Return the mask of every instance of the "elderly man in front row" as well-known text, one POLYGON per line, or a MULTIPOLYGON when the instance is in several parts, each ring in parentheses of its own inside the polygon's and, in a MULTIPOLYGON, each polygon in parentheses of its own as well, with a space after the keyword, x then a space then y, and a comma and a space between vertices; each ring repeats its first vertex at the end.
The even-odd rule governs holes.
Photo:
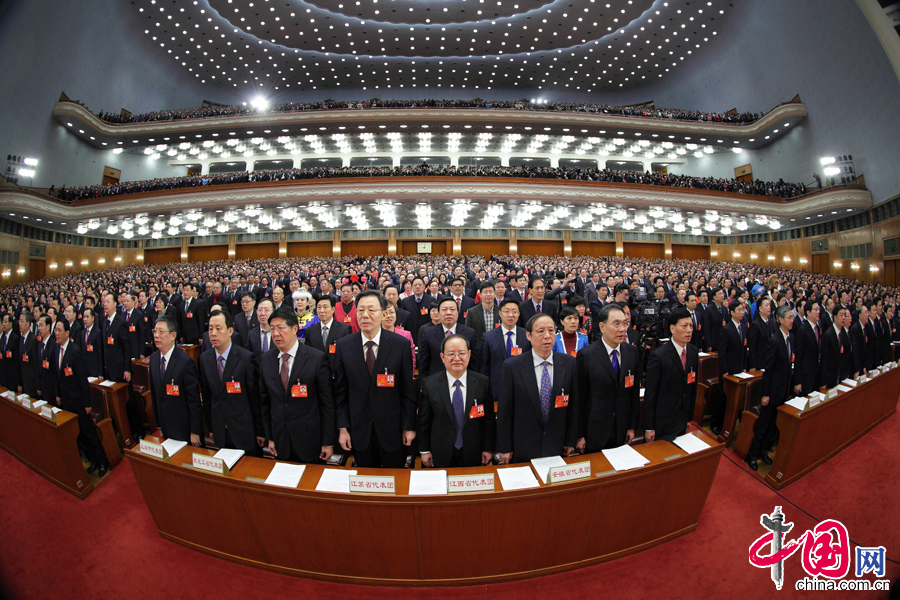
POLYGON ((163 315, 158 318, 153 330, 154 341, 158 350, 150 356, 150 373, 151 391, 155 420, 162 432, 164 438, 190 442, 194 446, 200 446, 202 433, 202 411, 197 370, 195 363, 186 353, 175 345, 178 333, 177 324, 174 318, 167 315, 163 315))

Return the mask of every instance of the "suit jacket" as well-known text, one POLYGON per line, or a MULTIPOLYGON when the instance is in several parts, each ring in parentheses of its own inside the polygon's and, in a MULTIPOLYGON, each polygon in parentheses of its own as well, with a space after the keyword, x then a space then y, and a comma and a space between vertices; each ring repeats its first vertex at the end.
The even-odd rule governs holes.
POLYGON ((707 347, 704 342, 703 327, 703 312, 700 310, 698 305, 694 312, 693 316, 696 324, 693 328, 692 336, 690 342, 694 346, 699 349, 707 347))
POLYGON ((70 325, 69 335, 69 339, 76 343, 79 338, 82 338, 83 343, 84 331, 84 327, 82 322, 77 319, 70 325))
POLYGON ((80 332, 78 338, 69 338, 81 348, 87 371, 89 377, 100 377, 103 373, 103 358, 102 353, 104 346, 104 342, 101 331, 95 322, 88 334, 87 344, 85 341, 84 329, 80 332))
POLYGON ((684 434, 693 416, 697 388, 698 358, 698 349, 689 343, 682 351, 687 353, 686 363, 687 369, 683 368, 675 345, 670 341, 651 353, 648 362, 645 381, 645 395, 643 407, 643 426, 645 431, 655 430, 655 439, 671 441, 684 434))
POLYGON ((101 329, 103 372, 104 378, 117 382, 124 382, 124 372, 131 372, 131 355, 130 338, 124 314, 115 313, 111 324, 107 323, 107 318, 105 314, 98 316, 95 326, 99 324, 101 329))
POLYGON ((598 341, 602 335, 599 328, 599 322, 598 317, 599 313, 608 302, 601 301, 599 298, 595 298, 589 305, 592 321, 590 336, 591 341, 594 342, 598 341))
POLYGON ((891 327, 886 315, 882 314, 878 319, 873 320, 873 324, 876 332, 877 345, 876 356, 876 364, 878 365, 890 362, 891 356, 891 346, 892 334, 891 327))
MULTIPOLYGON (((520 310, 519 326, 525 327, 529 319, 537 313, 531 299, 521 302, 519 306, 520 310)), ((545 299, 541 304, 542 314, 546 314, 552 317, 555 323, 558 321, 558 311, 555 303, 545 299)))
POLYGON ((733 322, 730 318, 725 327, 720 327, 718 345, 718 364, 720 381, 724 381, 724 374, 736 374, 744 371, 747 365, 747 330, 742 328, 742 335, 739 336, 733 322))
POLYGON ((867 348, 867 331, 864 330, 859 320, 853 322, 849 330, 849 336, 851 344, 851 348, 852 366, 851 371, 854 373, 863 373, 864 369, 868 369, 870 364, 867 348))
POLYGON ((373 375, 369 375, 366 365, 361 332, 356 332, 337 341, 334 380, 338 429, 345 428, 349 430, 354 448, 368 449, 372 430, 376 431, 381 448, 389 452, 397 451, 402 444, 402 430, 414 431, 416 422, 416 398, 413 378, 412 355, 409 340, 398 334, 382 330, 373 375), (377 374, 394 375, 393 387, 377 387, 377 374))
POLYGON ((576 355, 577 396, 575 402, 578 427, 577 438, 585 438, 587 452, 597 452, 608 447, 609 439, 614 438, 613 448, 625 444, 627 430, 637 429, 640 415, 640 380, 638 376, 638 350, 628 343, 619 344, 619 375, 615 373, 605 346, 601 341, 586 347, 576 355), (628 386, 628 376, 632 377, 628 386))
MULTIPOLYGON (((489 377, 492 384, 493 401, 497 403, 499 399, 502 364, 508 359, 503 327, 497 327, 483 335, 479 359, 480 365, 479 369, 480 373, 489 377)), ((522 349, 523 353, 531 350, 531 344, 528 340, 526 330, 516 325, 515 344, 522 349)), ((470 360, 470 367, 473 365, 470 360)))
MULTIPOLYGON (((718 345, 720 340, 719 333, 723 327, 723 321, 726 323, 731 320, 730 314, 726 315, 713 303, 710 303, 704 311, 703 316, 704 320, 703 324, 705 344, 713 351, 718 351, 718 345)), ((724 313, 728 312, 726 307, 723 304, 724 313)))
POLYGON ((873 319, 870 317, 864 329, 866 335, 864 339, 865 345, 866 369, 871 370, 880 365, 880 361, 879 342, 877 336, 873 319))
POLYGON ((409 329, 417 346, 419 345, 418 340, 419 331, 422 326, 431 322, 430 311, 425 307, 430 305, 430 298, 424 294, 419 304, 414 296, 410 296, 401 300, 400 306, 411 314, 409 319, 412 329, 409 329), (424 314, 421 313, 424 309, 424 314))
POLYGON ((841 381, 851 375, 852 363, 849 339, 840 339, 848 336, 837 336, 834 327, 830 327, 821 335, 820 350, 820 371, 821 375, 819 385, 833 388, 841 381))
POLYGON ((768 340, 772 335, 769 325, 759 314, 753 321, 748 333, 748 369, 754 369, 763 368, 768 340))
MULTIPOLYGON (((465 324, 467 316, 468 311, 475 306, 475 300, 464 294, 463 295, 458 306, 458 324, 465 324)), ((452 294, 450 297, 452 300, 452 294)))
POLYGON ((39 379, 39 386, 40 398, 51 403, 55 404, 55 399, 57 395, 56 382, 56 377, 52 367, 52 362, 55 357, 58 361, 58 356, 55 351, 57 345, 55 339, 52 338, 44 344, 43 352, 41 354, 41 365, 39 379))
POLYGON ((543 419, 537 378, 534 366, 533 349, 519 356, 508 359, 501 368, 501 385, 497 415, 497 437, 496 450, 500 453, 513 453, 513 463, 527 462, 534 458, 563 454, 564 447, 574 447, 577 437, 577 410, 573 407, 555 407, 557 397, 565 394, 570 396, 570 402, 578 397, 575 369, 576 359, 565 354, 553 353, 552 385, 548 418, 546 424, 543 419))
POLYGON ((144 341, 145 335, 144 331, 145 325, 143 312, 138 308, 133 308, 130 319, 125 313, 130 350, 129 359, 139 359, 143 355, 144 349, 144 341))
MULTIPOLYGON (((18 375, 20 336, 17 332, 11 329, 7 337, 4 348, 0 348, 0 385, 11 391, 16 391, 18 375)), ((2 333, 0 333, 0 341, 2 341, 2 333)))
MULTIPOLYGON (((254 333, 258 334, 259 322, 256 312, 254 311, 248 323, 245 313, 241 312, 234 317, 234 330, 240 334, 242 340, 248 340, 254 333)), ((247 342, 242 343, 247 347, 247 342)))
POLYGON ((395 326, 403 329, 412 333, 414 327, 417 319, 413 319, 412 313, 402 308, 398 304, 398 312, 395 326))
POLYGON ((831 315, 827 314, 823 306, 820 311, 820 317, 819 321, 820 329, 823 333, 833 326, 833 320, 831 315))
POLYGON ((505 298, 508 297, 515 299, 516 301, 520 303, 529 298, 529 293, 527 287, 524 292, 520 293, 515 287, 511 287, 513 288, 508 289, 504 296, 505 298))
MULTIPOLYGON (((779 332, 770 338, 766 351, 765 371, 762 378, 762 397, 768 396, 772 405, 776 408, 781 405, 792 396, 793 378, 793 363, 792 356, 788 354, 788 349, 783 333, 779 332)), ((790 342, 791 354, 796 357, 794 337, 789 333, 788 338, 790 342)))
POLYGON ((180 334, 185 344, 199 344, 204 330, 206 329, 207 315, 207 311, 205 303, 197 297, 190 301, 190 305, 186 299, 182 307, 178 308, 181 321, 181 327, 180 334))
POLYGON ((82 350, 79 346, 73 343, 70 339, 62 359, 62 368, 60 369, 59 360, 60 346, 54 344, 52 356, 49 358, 51 374, 55 380, 54 386, 55 390, 53 399, 43 398, 52 404, 57 404, 56 395, 60 398, 59 405, 62 409, 76 414, 80 416, 84 415, 84 409, 92 406, 89 391, 88 376, 82 350))
MULTIPOLYGON (((200 345, 201 347, 201 353, 213 348, 209 339, 209 334, 208 330, 203 333, 200 345)), ((231 337, 232 343, 238 346, 245 347, 245 343, 238 331, 234 330, 231 337)))
MULTIPOLYGON (((420 379, 445 370, 441 357, 441 345, 445 336, 443 323, 434 327, 426 329, 418 345, 418 368, 420 379)), ((463 336, 468 342, 471 351, 470 364, 475 365, 479 364, 478 355, 474 330, 464 325, 456 324, 456 333, 463 336)))
POLYGON ((163 379, 159 378, 161 354, 158 349, 149 358, 150 371, 149 376, 155 421, 162 431, 163 437, 190 442, 190 434, 203 435, 201 401, 197 369, 193 360, 182 350, 176 346, 166 367, 163 379))
POLYGON ((260 383, 258 362, 256 357, 252 352, 232 343, 226 360, 222 380, 219 379, 217 363, 218 355, 214 347, 202 352, 199 358, 199 377, 205 417, 209 430, 214 436, 214 440, 219 447, 226 447, 226 427, 234 448, 241 449, 248 455, 261 455, 260 447, 256 442, 256 437, 264 437, 265 432, 262 424, 259 387, 260 383), (228 383, 235 384, 229 392, 228 383))
POLYGON ((17 385, 22 387, 23 392, 33 398, 38 398, 39 381, 40 377, 41 359, 38 343, 36 337, 33 333, 29 332, 25 341, 24 349, 19 339, 19 346, 16 350, 17 354, 17 385))
POLYGON ((324 353, 328 356, 329 369, 333 371, 335 366, 336 346, 331 350, 338 340, 351 334, 352 330, 351 326, 337 321, 337 319, 332 319, 331 323, 328 330, 328 339, 323 342, 321 332, 322 326, 321 322, 318 322, 307 329, 305 339, 308 346, 324 353))
MULTIPOLYGON (((422 382, 418 405, 417 439, 419 451, 432 453, 435 467, 446 468, 450 466, 458 432, 458 423, 453 409, 449 385, 452 377, 446 371, 426 377, 422 382)), ((481 452, 494 452, 496 430, 490 379, 469 368, 466 388, 463 392, 465 400, 463 414, 462 449, 464 466, 469 467, 481 466, 481 452), (483 416, 470 418, 476 402, 483 407, 483 416)))
POLYGON ((796 346, 792 349, 795 355, 793 385, 801 385, 801 394, 806 395, 821 387, 819 372, 819 344, 814 329, 805 318, 799 328, 797 334, 793 336, 796 346))
MULTIPOLYGON (((478 304, 468 309, 468 313, 465 320, 465 325, 475 331, 475 348, 480 348, 483 335, 485 334, 486 329, 484 317, 484 305, 480 301, 478 304)), ((499 308, 495 301, 492 309, 494 329, 500 326, 500 319, 499 308)))
POLYGON ((239 295, 238 291, 233 292, 230 290, 224 290, 220 298, 220 302, 225 303, 233 317, 237 317, 242 311, 239 295))
MULTIPOLYGON (((251 351, 256 356, 258 361, 260 360, 263 354, 262 349, 261 330, 257 328, 253 332, 245 342, 245 347, 251 351)), ((271 337, 271 330, 269 336, 269 352, 275 347, 271 337)))

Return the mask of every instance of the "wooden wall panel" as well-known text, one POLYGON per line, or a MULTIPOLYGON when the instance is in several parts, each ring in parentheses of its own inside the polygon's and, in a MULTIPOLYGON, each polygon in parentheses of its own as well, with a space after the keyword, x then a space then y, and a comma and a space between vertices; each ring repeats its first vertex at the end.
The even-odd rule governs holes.
POLYGON ((672 259, 693 260, 710 260, 710 247, 706 245, 698 245, 672 244, 672 259))
POLYGON ((429 240, 403 240, 398 242, 398 250, 401 255, 412 255, 416 254, 417 246, 418 242, 432 242, 432 255, 450 255, 452 252, 452 241, 448 240, 429 240))
POLYGON ((564 249, 564 245, 562 240, 557 241, 553 240, 518 240, 517 245, 517 254, 522 255, 546 255, 550 256, 557 255, 563 255, 564 249))
POLYGON ((217 246, 207 246, 189 247, 188 252, 188 258, 189 262, 221 261, 227 259, 228 246, 223 245, 217 246))
POLYGON ((259 243, 237 244, 235 258, 240 260, 243 259, 255 259, 278 258, 279 254, 278 250, 279 244, 275 242, 273 243, 259 243))
POLYGON ((341 241, 341 256, 349 256, 356 255, 362 257, 388 255, 388 240, 367 240, 341 241))
POLYGON ((607 256, 616 257, 616 245, 614 241, 604 241, 600 242, 592 241, 572 241, 572 256, 592 256, 592 257, 607 256))
MULTIPOLYGON (((28 276, 29 280, 43 280, 46 276, 46 268, 47 262, 43 259, 29 259, 29 263, 28 276)), ((21 254, 20 259, 21 261, 21 254)))
POLYGON ((144 264, 163 264, 176 262, 180 262, 181 248, 179 247, 169 247, 165 248, 160 248, 144 249, 144 264))
POLYGON ((463 255, 481 255, 487 257, 494 255, 502 255, 509 254, 509 240, 486 240, 479 239, 475 240, 461 240, 461 251, 463 255))
POLYGON ((900 285, 900 259, 885 259, 884 264, 883 283, 888 286, 896 286, 900 285))
POLYGON ((661 259, 665 257, 665 245, 661 243, 631 242, 623 242, 624 257, 640 258, 657 259, 661 259))
POLYGON ((307 242, 289 242, 287 245, 287 257, 333 257, 333 241, 309 241, 307 242))
POLYGON ((812 272, 819 273, 828 274, 832 262, 829 259, 829 254, 813 254, 811 264, 812 265, 810 269, 812 272))

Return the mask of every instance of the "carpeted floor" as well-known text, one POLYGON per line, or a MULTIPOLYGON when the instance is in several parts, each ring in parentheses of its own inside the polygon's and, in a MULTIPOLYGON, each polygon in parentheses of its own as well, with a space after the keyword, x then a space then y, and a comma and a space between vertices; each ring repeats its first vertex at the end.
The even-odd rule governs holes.
MULTIPOLYGON (((0 456, 0 579, 10 599, 116 598, 131 595, 170 599, 206 597, 219 600, 292 597, 325 598, 540 598, 580 595, 589 598, 666 598, 735 597, 743 600, 810 596, 793 590, 795 581, 805 575, 798 552, 786 562, 784 589, 777 593, 767 570, 755 568, 748 563, 748 545, 765 532, 759 523, 760 515, 781 504, 787 520, 796 524, 787 538, 794 539, 823 519, 840 519, 848 528, 852 541, 865 546, 886 546, 888 559, 886 578, 895 581, 900 577, 900 447, 900 415, 894 415, 841 454, 778 494, 747 469, 730 450, 723 455, 696 533, 633 556, 564 574, 495 585, 448 588, 408 589, 328 584, 270 573, 212 558, 160 539, 126 460, 109 474, 88 499, 82 502, 55 487, 1 450, 0 456)), ((832 597, 888 598, 888 592, 839 592, 832 597)))

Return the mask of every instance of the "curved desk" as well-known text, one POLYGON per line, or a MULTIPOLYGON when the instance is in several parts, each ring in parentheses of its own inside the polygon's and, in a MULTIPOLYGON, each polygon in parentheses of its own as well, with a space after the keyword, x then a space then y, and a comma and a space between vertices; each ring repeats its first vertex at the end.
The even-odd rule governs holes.
MULTIPOLYGON (((641 468, 615 473, 603 454, 569 457, 569 464, 591 460, 591 478, 515 491, 503 491, 497 476, 495 492, 408 497, 409 469, 358 469, 359 475, 394 475, 397 495, 344 494, 314 491, 325 466, 308 464, 297 490, 261 484, 275 465, 273 460, 241 457, 227 477, 192 469, 192 452, 213 454, 207 450, 185 447, 166 462, 140 453, 137 449, 126 451, 136 479, 162 538, 220 558, 289 575, 347 583, 391 585, 460 585, 519 579, 574 569, 635 553, 693 531, 708 495, 724 446, 700 432, 693 432, 712 447, 690 455, 671 443, 660 441, 635 447, 651 463, 641 468)), ((449 474, 497 473, 497 466, 448 470, 449 474)))

